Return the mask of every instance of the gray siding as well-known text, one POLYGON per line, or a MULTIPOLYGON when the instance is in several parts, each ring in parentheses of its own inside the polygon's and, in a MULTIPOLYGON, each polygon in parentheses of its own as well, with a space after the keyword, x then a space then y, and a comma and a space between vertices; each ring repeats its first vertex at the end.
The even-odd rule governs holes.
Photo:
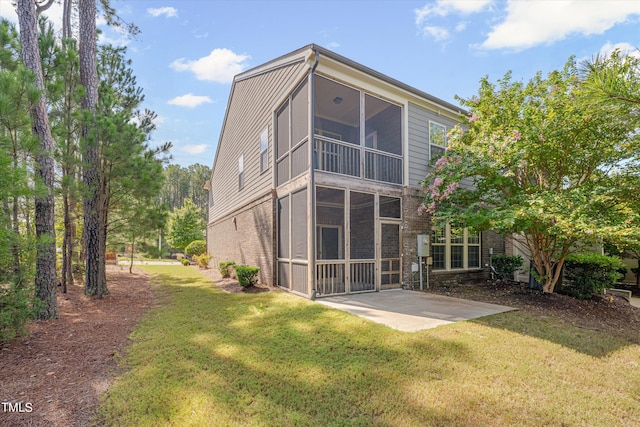
POLYGON ((269 192, 272 187, 273 167, 273 111, 276 103, 286 94, 285 90, 299 79, 305 66, 305 62, 297 62, 235 82, 232 89, 212 174, 211 187, 213 203, 209 211, 209 223, 213 222, 269 192), (269 130, 269 169, 260 174, 260 135, 267 126, 269 130), (238 159, 242 154, 244 162, 244 189, 238 190, 238 159))
POLYGON ((428 172, 429 156, 429 143, 428 139, 429 131, 429 120, 445 126, 449 129, 455 126, 457 122, 449 118, 445 117, 418 105, 408 102, 408 148, 409 186, 418 186, 420 181, 423 180, 428 172))

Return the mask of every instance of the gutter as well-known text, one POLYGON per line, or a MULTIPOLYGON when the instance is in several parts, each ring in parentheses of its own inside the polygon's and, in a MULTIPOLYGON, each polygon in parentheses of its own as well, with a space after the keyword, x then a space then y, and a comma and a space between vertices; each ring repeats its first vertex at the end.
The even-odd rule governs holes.
POLYGON ((309 141, 310 145, 309 156, 309 163, 310 167, 309 176, 309 193, 311 200, 311 212, 309 212, 310 222, 310 245, 311 250, 308 255, 309 260, 308 265, 310 269, 309 275, 312 279, 312 285, 311 300, 316 300, 316 268, 315 259, 316 237, 316 220, 315 213, 316 209, 315 190, 315 175, 314 136, 313 132, 314 128, 314 117, 315 115, 313 97, 315 92, 314 83, 315 83, 314 74, 319 62, 320 54, 316 46, 314 44, 313 49, 315 61, 309 72, 310 80, 310 89, 311 95, 308 99, 310 100, 309 105, 309 112, 310 116, 309 125, 309 141))

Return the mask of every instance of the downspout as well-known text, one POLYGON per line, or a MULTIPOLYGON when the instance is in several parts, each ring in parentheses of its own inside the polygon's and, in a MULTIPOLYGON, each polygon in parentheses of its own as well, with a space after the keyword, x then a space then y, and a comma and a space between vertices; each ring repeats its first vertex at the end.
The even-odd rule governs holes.
POLYGON ((320 53, 314 48, 315 61, 309 72, 310 82, 309 112, 310 116, 308 133, 310 146, 309 155, 309 163, 310 167, 309 176, 309 192, 311 199, 311 211, 309 214, 311 224, 310 235, 310 252, 308 255, 309 260, 308 264, 310 271, 310 276, 312 279, 312 285, 311 300, 316 300, 316 265, 315 261, 316 253, 316 219, 315 215, 316 209, 315 178, 315 158, 314 154, 315 150, 314 131, 314 119, 315 113, 314 109, 315 83, 314 73, 319 63, 320 53))

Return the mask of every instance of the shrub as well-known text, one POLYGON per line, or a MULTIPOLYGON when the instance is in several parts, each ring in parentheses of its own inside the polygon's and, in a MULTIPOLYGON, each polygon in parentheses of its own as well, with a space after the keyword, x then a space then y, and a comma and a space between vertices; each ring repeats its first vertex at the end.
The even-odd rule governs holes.
POLYGON ((211 255, 204 253, 206 254, 194 255, 193 257, 199 267, 203 269, 207 269, 208 268, 208 264, 212 257, 211 255))
POLYGON ((7 341, 25 332, 24 324, 35 314, 37 307, 33 305, 30 299, 28 291, 22 288, 9 287, 5 288, 0 285, 0 342, 7 341))
POLYGON ((559 291, 577 298, 584 299, 591 299, 596 292, 603 293, 605 289, 613 287, 622 276, 619 271, 624 266, 619 258, 602 255, 594 253, 588 253, 586 254, 576 254, 568 256, 565 262, 565 282, 559 291))
POLYGON ((520 255, 496 255, 492 257, 492 265, 495 269, 497 274, 497 279, 502 280, 513 280, 514 274, 518 269, 522 267, 524 260, 520 255))
POLYGON ((205 254, 207 250, 206 243, 204 240, 195 240, 188 244, 185 249, 185 253, 189 256, 193 256, 205 254))
POLYGON ((187 266, 191 265, 190 261, 187 259, 185 258, 183 258, 179 261, 183 264, 181 265, 187 266))
POLYGON ((259 272, 260 268, 259 267, 244 265, 235 265, 234 268, 235 269, 238 281, 241 286, 247 287, 255 285, 257 282, 257 276, 259 272))
POLYGON ((223 278, 227 278, 230 277, 231 273, 231 268, 235 266, 235 262, 231 261, 225 261, 219 263, 218 266, 219 271, 223 278))

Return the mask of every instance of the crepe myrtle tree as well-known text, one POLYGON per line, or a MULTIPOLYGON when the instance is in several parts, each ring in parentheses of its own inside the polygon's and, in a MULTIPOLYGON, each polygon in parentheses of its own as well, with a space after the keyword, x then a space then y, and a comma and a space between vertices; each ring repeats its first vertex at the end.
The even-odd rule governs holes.
POLYGON ((495 84, 486 77, 481 79, 478 95, 468 99, 457 98, 470 112, 462 118, 464 124, 449 131, 448 146, 443 156, 436 160, 422 184, 423 203, 419 212, 431 214, 434 221, 451 221, 481 230, 493 229, 506 237, 511 237, 529 253, 545 292, 553 293, 566 257, 573 252, 590 250, 604 239, 611 241, 629 241, 640 236, 639 215, 626 197, 631 190, 628 178, 632 174, 640 153, 640 142, 636 130, 639 124, 638 112, 628 105, 595 105, 585 93, 574 59, 569 59, 564 68, 550 73, 545 77, 539 72, 528 83, 513 81, 510 72, 495 84))

